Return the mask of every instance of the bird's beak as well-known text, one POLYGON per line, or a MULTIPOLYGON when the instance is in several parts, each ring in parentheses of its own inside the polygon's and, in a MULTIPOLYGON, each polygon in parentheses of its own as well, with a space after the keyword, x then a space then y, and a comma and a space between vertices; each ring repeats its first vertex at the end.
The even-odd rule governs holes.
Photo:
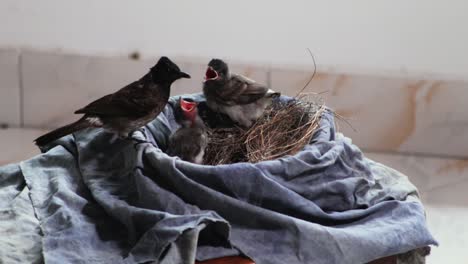
POLYGON ((180 101, 180 105, 181 109, 185 112, 190 112, 197 108, 197 103, 191 100, 184 100, 181 96, 180 101))
POLYGON ((190 75, 184 72, 180 72, 179 74, 180 78, 186 78, 190 79, 192 77, 190 75))
POLYGON ((208 67, 205 74, 204 80, 205 82, 211 80, 215 80, 219 78, 219 75, 217 71, 215 71, 212 67, 208 67))

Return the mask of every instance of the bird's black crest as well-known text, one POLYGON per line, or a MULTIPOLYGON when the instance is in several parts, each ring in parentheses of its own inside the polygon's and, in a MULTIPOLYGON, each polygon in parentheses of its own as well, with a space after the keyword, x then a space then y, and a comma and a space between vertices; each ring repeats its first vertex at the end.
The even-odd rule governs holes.
POLYGON ((190 78, 190 75, 187 74, 181 71, 179 67, 172 61, 167 57, 163 56, 158 61, 155 66, 151 68, 150 72, 154 81, 157 82, 169 82, 171 83, 176 80, 180 78, 190 78))
POLYGON ((172 61, 169 58, 165 56, 161 57, 153 68, 151 68, 152 71, 165 70, 167 69, 168 71, 173 72, 180 72, 180 68, 172 61))

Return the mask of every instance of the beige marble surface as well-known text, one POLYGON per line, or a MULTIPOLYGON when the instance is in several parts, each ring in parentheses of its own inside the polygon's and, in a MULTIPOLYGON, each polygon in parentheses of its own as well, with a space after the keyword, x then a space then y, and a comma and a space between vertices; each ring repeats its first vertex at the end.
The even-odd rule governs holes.
MULTIPOLYGON (((411 153, 425 153, 437 155, 468 157, 468 104, 466 100, 468 96, 468 83, 459 81, 445 81, 395 77, 356 75, 318 72, 305 92, 321 93, 326 104, 331 107, 349 123, 338 121, 341 131, 353 139, 356 144, 364 149, 378 151, 393 151, 411 153)), ((290 95, 294 95, 303 88, 311 76, 311 72, 273 69, 271 73, 271 84, 273 89, 278 90, 290 95)))
POLYGON ((19 78, 20 80, 19 71, 19 52, 15 50, 0 50, 0 124, 6 124, 16 126, 20 126, 20 87, 19 78))

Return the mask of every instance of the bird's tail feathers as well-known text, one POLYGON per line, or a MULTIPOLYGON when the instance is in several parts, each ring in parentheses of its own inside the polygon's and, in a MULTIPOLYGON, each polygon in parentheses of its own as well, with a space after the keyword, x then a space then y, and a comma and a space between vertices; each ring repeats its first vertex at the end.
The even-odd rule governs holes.
POLYGON ((77 121, 54 130, 41 136, 34 140, 37 146, 44 146, 60 138, 77 131, 86 128, 91 127, 92 125, 87 118, 82 118, 77 121))

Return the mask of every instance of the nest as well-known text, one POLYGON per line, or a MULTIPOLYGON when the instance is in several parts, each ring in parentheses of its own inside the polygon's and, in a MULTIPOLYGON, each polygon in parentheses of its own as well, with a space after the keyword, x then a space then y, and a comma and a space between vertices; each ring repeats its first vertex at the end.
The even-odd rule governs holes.
POLYGON ((246 134, 246 131, 241 128, 237 127, 230 128, 219 128, 211 129, 208 134, 209 140, 208 146, 205 150, 204 159, 204 164, 215 165, 226 164, 230 164, 240 162, 244 162, 248 161, 246 154, 246 148, 244 142, 246 134))
POLYGON ((305 145, 309 143, 313 135, 319 127, 320 118, 325 108, 321 100, 315 98, 315 100, 302 100, 307 97, 305 97, 285 103, 278 102, 273 104, 265 110, 264 115, 255 122, 250 129, 246 130, 239 127, 221 128, 214 128, 209 131, 209 143, 205 151, 204 163, 209 165, 230 164, 240 162, 248 162, 255 163, 261 161, 276 159, 288 155, 293 155, 303 149, 305 145))

